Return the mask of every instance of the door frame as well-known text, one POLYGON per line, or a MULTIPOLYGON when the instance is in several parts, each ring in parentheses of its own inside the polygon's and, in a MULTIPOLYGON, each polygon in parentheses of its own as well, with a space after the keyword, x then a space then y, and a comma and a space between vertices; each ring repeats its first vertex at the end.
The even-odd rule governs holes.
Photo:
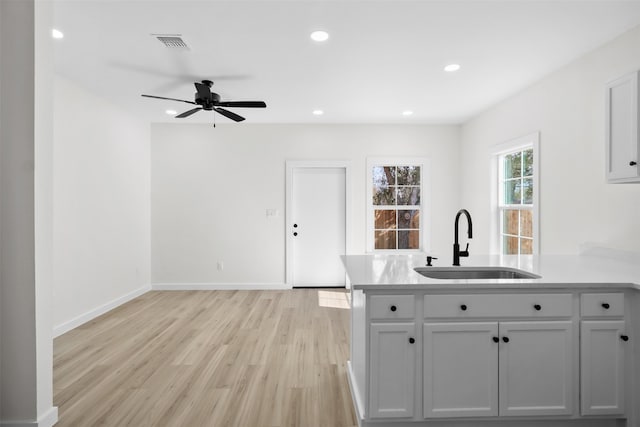
MULTIPOLYGON (((285 213, 285 282, 289 287, 293 287, 293 237, 290 231, 292 227, 293 183, 293 175, 294 169, 327 168, 341 168, 345 170, 345 254, 351 253, 352 246, 351 227, 351 189, 352 185, 351 176, 351 161, 345 160, 286 160, 285 213)), ((346 288, 350 288, 348 282, 345 283, 346 288)))

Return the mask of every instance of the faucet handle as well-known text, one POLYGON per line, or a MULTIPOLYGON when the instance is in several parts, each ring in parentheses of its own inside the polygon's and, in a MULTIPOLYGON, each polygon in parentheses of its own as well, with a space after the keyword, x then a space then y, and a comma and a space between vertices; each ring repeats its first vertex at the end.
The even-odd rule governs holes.
POLYGON ((432 260, 436 260, 439 258, 431 256, 427 256, 427 262, 426 266, 432 266, 432 260))
POLYGON ((469 255, 469 243, 467 243, 464 251, 460 251, 459 256, 462 257, 468 257, 469 255))

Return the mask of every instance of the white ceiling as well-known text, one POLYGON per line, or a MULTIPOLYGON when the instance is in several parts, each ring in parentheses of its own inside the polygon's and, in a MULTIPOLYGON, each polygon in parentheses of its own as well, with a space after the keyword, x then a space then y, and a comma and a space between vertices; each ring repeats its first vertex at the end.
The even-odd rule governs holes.
MULTIPOLYGON (((231 109, 255 123, 461 123, 589 51, 640 24, 640 1, 526 1, 522 0, 372 1, 338 0, 249 1, 89 0, 54 0, 54 26, 66 34, 63 40, 55 40, 56 71, 147 121, 211 122, 213 112, 200 112, 186 119, 175 119, 163 113, 167 108, 182 112, 192 107, 183 103, 142 98, 142 93, 192 100, 195 80, 210 79, 223 100, 265 100, 268 109, 231 109), (168 50, 152 34, 181 34, 190 51, 168 50), (330 32, 330 39, 322 45, 309 39, 309 34, 318 28, 330 32), (443 66, 457 62, 463 67, 457 73, 444 73, 443 66), (315 108, 325 110, 323 117, 311 114, 315 108), (402 116, 404 110, 414 111, 413 116, 402 116)), ((218 123, 229 122, 225 117, 216 117, 218 123)))

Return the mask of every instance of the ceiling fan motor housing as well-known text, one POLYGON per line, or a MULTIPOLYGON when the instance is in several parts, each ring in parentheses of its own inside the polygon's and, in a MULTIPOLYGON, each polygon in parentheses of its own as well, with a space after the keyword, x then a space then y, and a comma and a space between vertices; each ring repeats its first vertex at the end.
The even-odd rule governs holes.
POLYGON ((195 100, 196 104, 200 105, 202 106, 204 110, 210 111, 211 110, 218 104, 220 100, 220 96, 216 93, 211 92, 208 98, 200 98, 196 92, 195 100))

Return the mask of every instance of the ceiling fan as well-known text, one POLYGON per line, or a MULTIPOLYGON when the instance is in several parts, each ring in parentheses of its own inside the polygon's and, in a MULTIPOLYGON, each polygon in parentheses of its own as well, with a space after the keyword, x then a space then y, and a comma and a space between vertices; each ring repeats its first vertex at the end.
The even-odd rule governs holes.
POLYGON ((145 97, 183 102, 199 106, 198 107, 184 112, 175 116, 177 118, 186 118, 197 112, 202 110, 209 111, 214 111, 234 121, 239 122, 245 120, 245 118, 221 107, 256 108, 266 108, 266 103, 262 101, 220 101, 220 96, 216 93, 211 92, 211 87, 213 86, 213 82, 209 80, 204 80, 200 83, 196 82, 194 83, 196 90, 195 97, 195 101, 190 101, 172 98, 141 94, 145 97))

